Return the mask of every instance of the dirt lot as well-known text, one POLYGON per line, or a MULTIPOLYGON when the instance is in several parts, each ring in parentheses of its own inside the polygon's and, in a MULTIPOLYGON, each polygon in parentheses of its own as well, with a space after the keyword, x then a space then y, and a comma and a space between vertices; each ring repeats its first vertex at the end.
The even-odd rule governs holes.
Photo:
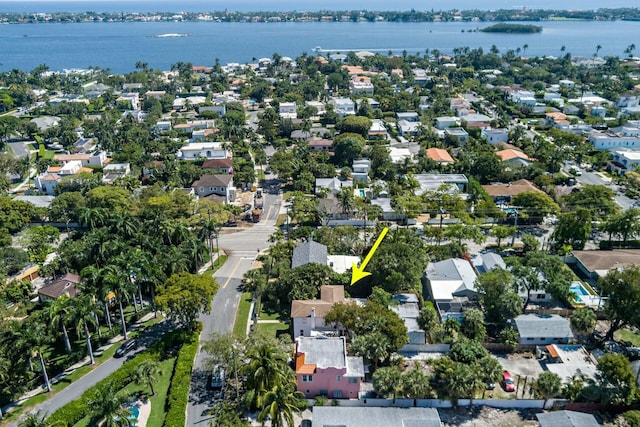
POLYGON ((438 409, 441 420, 446 427, 514 427, 537 426, 539 425, 535 416, 538 410, 507 410, 484 407, 479 408, 475 407, 471 412, 468 408, 448 409, 438 409))

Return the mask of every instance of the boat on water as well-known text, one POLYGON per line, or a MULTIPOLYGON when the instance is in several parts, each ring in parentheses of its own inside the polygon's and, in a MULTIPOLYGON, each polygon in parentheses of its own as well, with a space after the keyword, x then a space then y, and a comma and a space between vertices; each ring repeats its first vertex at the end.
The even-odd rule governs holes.
POLYGON ((185 33, 165 33, 167 34, 162 34, 152 35, 148 37, 163 38, 167 38, 184 37, 188 37, 192 35, 193 34, 185 33))

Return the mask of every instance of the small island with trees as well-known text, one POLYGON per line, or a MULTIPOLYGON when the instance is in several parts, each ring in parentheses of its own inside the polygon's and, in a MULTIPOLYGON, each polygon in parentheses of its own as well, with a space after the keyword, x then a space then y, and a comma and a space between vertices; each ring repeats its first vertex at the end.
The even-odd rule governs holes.
POLYGON ((538 33, 542 32, 542 27, 528 24, 514 24, 500 23, 483 28, 479 31, 485 32, 502 33, 538 33))

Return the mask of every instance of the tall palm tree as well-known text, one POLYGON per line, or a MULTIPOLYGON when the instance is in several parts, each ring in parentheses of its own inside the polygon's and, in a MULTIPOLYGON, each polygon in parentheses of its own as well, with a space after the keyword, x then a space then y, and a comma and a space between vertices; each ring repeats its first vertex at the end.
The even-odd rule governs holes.
POLYGON ((156 360, 148 359, 141 363, 138 367, 135 372, 135 379, 137 383, 142 384, 147 384, 150 388, 152 397, 156 395, 153 385, 158 382, 158 376, 163 374, 160 368, 159 364, 156 360))
POLYGON ((112 330, 112 326, 109 308, 108 296, 112 292, 102 279, 103 272, 100 268, 93 266, 89 266, 82 269, 81 274, 85 281, 85 286, 83 291, 96 297, 100 305, 104 308, 104 312, 107 324, 110 331, 112 330))
POLYGON ((115 295, 118 302, 124 338, 126 341, 128 338, 123 308, 123 301, 129 301, 132 290, 131 284, 127 279, 124 272, 118 267, 114 265, 109 265, 104 268, 104 280, 115 295))
POLYGON ((422 371, 420 363, 416 361, 414 367, 403 374, 402 381, 403 392, 405 396, 414 399, 414 406, 416 406, 416 399, 420 398, 424 398, 430 393, 431 389, 428 376, 422 371))
POLYGON ((88 403, 91 416, 97 426, 102 420, 101 427, 116 427, 129 426, 132 424, 128 418, 132 415, 132 411, 124 406, 130 398, 126 395, 118 394, 113 385, 107 387, 99 388, 91 398, 88 403))
POLYGON ((258 421, 264 422, 269 415, 272 427, 289 427, 294 426, 293 413, 300 414, 307 406, 303 393, 295 390, 290 384, 284 384, 280 383, 275 385, 272 389, 267 392, 264 398, 264 406, 257 417, 258 421))
POLYGON ((71 347, 66 326, 71 317, 71 308, 70 299, 67 294, 60 296, 57 300, 49 301, 46 304, 45 311, 47 319, 53 328, 57 329, 61 328, 63 332, 64 345, 67 353, 71 355, 71 347))
POLYGON ((87 349, 92 366, 95 362, 91 342, 91 338, 89 329, 89 325, 100 328, 96 319, 96 312, 100 311, 101 309, 92 296, 88 294, 86 294, 76 297, 73 301, 73 314, 77 329, 82 329, 84 332, 87 349))
MULTIPOLYGON (((0 382, 4 382, 5 381, 9 378, 11 369, 11 360, 3 355, 4 356, 0 356, 0 382)), ((0 404, 0 420, 4 419, 3 418, 2 406, 0 404)))
POLYGON ((25 323, 22 332, 22 337, 17 344, 25 346, 29 356, 29 363, 31 368, 33 368, 32 361, 33 357, 38 357, 41 365, 41 369, 47 392, 51 392, 51 385, 49 379, 43 354, 44 346, 51 341, 50 336, 47 330, 47 325, 40 321, 33 321, 35 322, 25 323))

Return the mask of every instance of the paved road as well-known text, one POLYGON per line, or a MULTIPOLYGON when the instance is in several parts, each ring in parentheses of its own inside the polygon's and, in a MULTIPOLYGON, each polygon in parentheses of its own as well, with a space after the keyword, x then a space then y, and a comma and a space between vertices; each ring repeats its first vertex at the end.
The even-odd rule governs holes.
MULTIPOLYGON (((244 230, 233 229, 229 234, 220 234, 219 239, 219 245, 228 255, 225 265, 213 275, 220 285, 220 289, 212 302, 210 314, 203 314, 199 317, 203 324, 203 330, 200 336, 200 344, 209 338, 212 333, 232 333, 236 310, 241 294, 240 290, 241 280, 246 271, 250 270, 259 251, 266 249, 270 245, 268 239, 275 229, 275 221, 278 215, 281 203, 281 195, 265 194, 264 209, 265 214, 260 222, 252 227, 244 230)), ((187 426, 207 426, 212 417, 206 413, 213 405, 212 397, 210 391, 207 387, 207 381, 209 374, 205 367, 206 353, 200 348, 196 356, 192 373, 189 402, 187 409, 187 426)))
MULTIPOLYGON (((619 192, 619 187, 616 185, 611 183, 610 180, 605 180, 601 178, 601 177, 594 173, 583 170, 581 176, 575 176, 576 180, 582 184, 599 185, 603 185, 611 188, 616 193, 614 197, 615 202, 623 209, 621 210, 626 210, 634 206, 634 200, 630 198, 619 192)), ((567 173, 569 168, 566 168, 567 173)))
POLYGON ((25 157, 29 155, 30 152, 26 145, 24 141, 19 141, 15 142, 9 142, 8 144, 11 148, 14 154, 14 157, 19 158, 25 157))
MULTIPOLYGON (((87 389, 117 370, 128 360, 132 358, 135 354, 145 349, 173 327, 172 323, 168 321, 163 321, 146 331, 139 339, 140 344, 137 350, 122 358, 112 358, 102 364, 83 377, 77 380, 64 389, 34 408, 32 412, 41 411, 42 414, 51 414, 57 409, 73 400, 78 399, 87 389)), ((19 421, 27 415, 23 415, 21 418, 9 424, 9 427, 16 427, 19 421)))

